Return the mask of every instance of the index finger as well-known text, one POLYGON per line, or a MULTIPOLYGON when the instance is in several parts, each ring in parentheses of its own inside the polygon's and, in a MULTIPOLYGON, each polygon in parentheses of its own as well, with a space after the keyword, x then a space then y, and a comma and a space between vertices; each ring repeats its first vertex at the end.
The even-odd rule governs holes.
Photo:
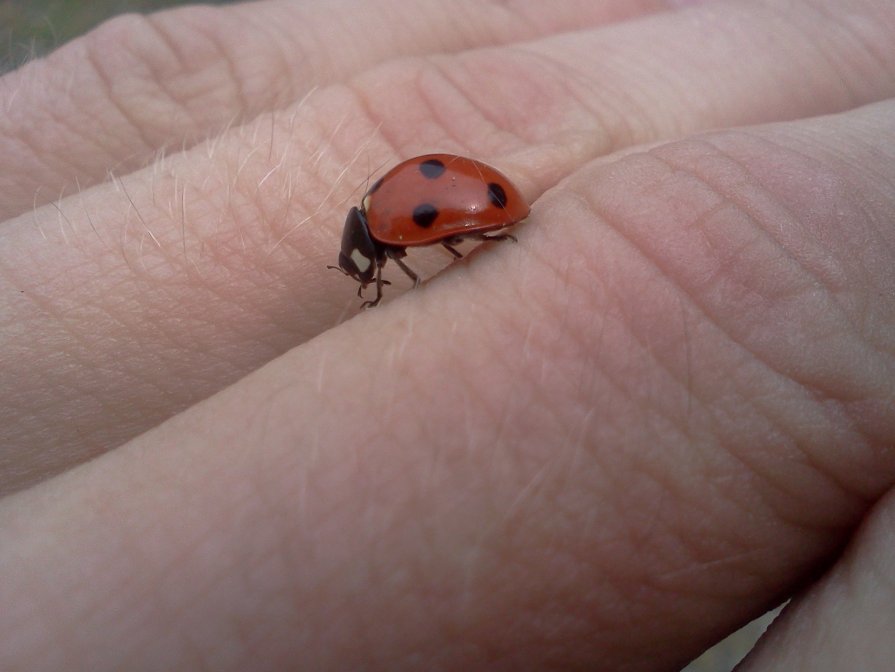
POLYGON ((387 59, 498 45, 614 21, 666 7, 664 0, 565 0, 547 3, 531 0, 503 3, 469 0, 406 2, 402 0, 343 0, 339 2, 294 2, 290 0, 268 0, 223 7, 188 7, 147 16, 129 15, 114 20, 47 57, 0 79, 0 183, 0 220, 107 178, 107 172, 126 173, 151 161, 159 150, 184 148, 264 112, 288 107, 315 88, 335 83, 387 59))
MULTIPOLYGON (((1 411, 0 434, 9 446, 0 492, 18 487, 130 438, 357 310, 356 285, 324 269, 336 259, 340 228, 352 187, 370 174, 359 156, 369 148, 375 162, 423 148, 437 147, 494 161, 532 198, 586 161, 617 148, 678 136, 685 131, 830 112, 893 95, 892 9, 889 5, 812 0, 788 3, 729 2, 506 47, 386 64, 352 79, 349 84, 324 87, 290 110, 271 114, 115 183, 96 188, 8 224, 0 232, 0 302, 6 319, 0 340, 5 351, 28 354, 3 361, 2 394, 17 401, 1 411)), ((423 251, 412 262, 425 276, 437 266, 423 251)), ((396 282, 388 297, 397 296, 404 287, 396 282)))

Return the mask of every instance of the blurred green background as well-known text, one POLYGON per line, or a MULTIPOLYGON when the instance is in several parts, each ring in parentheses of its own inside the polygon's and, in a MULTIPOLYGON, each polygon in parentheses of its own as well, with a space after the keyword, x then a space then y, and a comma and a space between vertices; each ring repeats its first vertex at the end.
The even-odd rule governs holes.
MULTIPOLYGON (((125 12, 147 12, 171 6, 189 4, 180 0, 18 0, 0 0, 0 37, 6 44, 0 46, 0 72, 7 71, 19 66, 31 58, 45 54, 56 47, 89 30, 107 18, 125 12)), ((744 655, 771 620, 772 616, 768 615, 736 633, 707 653, 688 667, 686 672, 729 672, 744 655)), ((225 4, 228 0, 205 0, 204 4, 225 4)))
MULTIPOLYGON (((107 18, 125 12, 146 12, 170 6, 188 4, 182 0, 0 0, 0 38, 5 43, 0 46, 0 71, 7 71, 17 67, 34 56, 44 54, 78 35, 82 34, 107 18)), ((205 4, 223 4, 224 0, 205 0, 205 4)))

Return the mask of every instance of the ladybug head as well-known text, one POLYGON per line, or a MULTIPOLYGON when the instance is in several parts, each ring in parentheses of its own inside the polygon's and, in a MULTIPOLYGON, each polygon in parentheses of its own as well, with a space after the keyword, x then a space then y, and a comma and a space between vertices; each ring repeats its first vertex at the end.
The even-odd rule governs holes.
POLYGON ((358 281, 363 287, 373 281, 379 256, 377 245, 371 237, 365 215, 356 207, 352 207, 348 214, 343 231, 339 261, 339 266, 342 272, 358 281))

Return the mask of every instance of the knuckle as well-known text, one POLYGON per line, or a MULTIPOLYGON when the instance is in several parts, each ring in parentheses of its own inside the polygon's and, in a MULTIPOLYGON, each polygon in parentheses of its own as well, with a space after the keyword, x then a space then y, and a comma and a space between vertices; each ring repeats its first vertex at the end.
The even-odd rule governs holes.
MULTIPOLYGON (((792 207, 788 190, 800 191, 792 184, 781 187, 781 178, 806 159, 800 151, 771 150, 754 139, 732 132, 683 141, 586 168, 540 204, 562 214, 563 224, 544 230, 534 258, 544 262, 550 282, 535 268, 524 293, 563 324, 571 362, 588 362, 640 408, 650 409, 671 432, 664 441, 707 435, 739 465, 762 478, 770 508, 792 512, 792 501, 811 502, 800 525, 831 525, 823 516, 852 507, 876 487, 860 471, 887 440, 867 409, 880 407, 892 393, 892 384, 881 384, 880 372, 891 370, 893 362, 866 344, 839 298, 859 286, 861 275, 841 248, 827 245, 823 234, 843 210, 831 207, 823 223, 792 207), (794 479, 792 469, 775 469, 782 458, 799 465, 803 475, 794 479), (849 506, 829 506, 832 499, 849 506)), ((808 171, 803 178, 805 188, 819 173, 808 171)), ((830 196, 847 191, 838 180, 830 196)))

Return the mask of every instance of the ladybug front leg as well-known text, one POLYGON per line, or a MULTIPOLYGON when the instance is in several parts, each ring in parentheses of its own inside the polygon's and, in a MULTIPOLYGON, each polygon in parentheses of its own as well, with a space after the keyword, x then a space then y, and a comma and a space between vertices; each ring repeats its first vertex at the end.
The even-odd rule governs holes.
MULTIPOLYGON (((371 301, 370 300, 364 301, 361 305, 361 310, 371 307, 377 306, 381 301, 383 294, 382 289, 384 285, 392 284, 388 281, 382 279, 382 269, 384 262, 376 261, 376 287, 377 293, 375 299, 371 301)), ((358 295, 361 296, 360 289, 358 295)), ((362 289, 366 286, 362 286, 361 291, 362 289)))
MULTIPOLYGON (((358 298, 364 298, 363 293, 367 286, 366 284, 361 284, 358 288, 357 294, 358 298)), ((383 286, 387 286, 392 284, 390 281, 382 279, 380 284, 383 286)))

